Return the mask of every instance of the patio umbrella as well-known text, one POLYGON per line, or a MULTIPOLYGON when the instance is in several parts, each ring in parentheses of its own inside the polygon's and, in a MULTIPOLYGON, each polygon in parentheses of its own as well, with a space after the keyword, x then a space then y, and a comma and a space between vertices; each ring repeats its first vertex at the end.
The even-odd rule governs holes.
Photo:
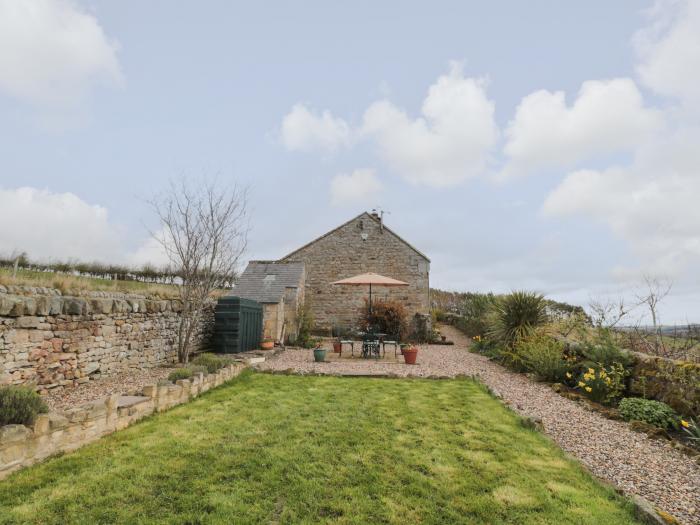
POLYGON ((372 272, 361 274, 348 278, 333 282, 332 285, 341 285, 356 286, 369 285, 369 314, 372 315, 372 286, 408 286, 408 283, 395 279, 377 274, 372 272))

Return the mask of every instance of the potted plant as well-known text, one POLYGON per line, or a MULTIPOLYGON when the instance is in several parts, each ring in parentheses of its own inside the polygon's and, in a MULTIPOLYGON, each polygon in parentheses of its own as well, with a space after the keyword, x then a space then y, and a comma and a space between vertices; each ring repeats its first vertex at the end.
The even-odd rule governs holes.
POLYGON ((402 349, 402 353, 404 357, 405 364, 415 364, 418 351, 418 348, 412 345, 408 345, 402 349))
POLYGON ((341 351, 341 340, 339 336, 338 338, 334 339, 333 344, 333 352, 336 353, 340 353, 341 351))
POLYGON ((322 348, 321 346, 321 342, 320 340, 316 340, 314 347, 314 358, 315 362, 324 362, 326 357, 326 349, 322 348))
POLYGON ((407 343, 401 343, 399 346, 401 355, 403 355, 404 351, 404 349, 408 348, 412 345, 410 345, 407 343))
POLYGON ((274 348, 274 341, 272 338, 266 337, 262 340, 261 345, 261 349, 265 350, 269 350, 274 348))

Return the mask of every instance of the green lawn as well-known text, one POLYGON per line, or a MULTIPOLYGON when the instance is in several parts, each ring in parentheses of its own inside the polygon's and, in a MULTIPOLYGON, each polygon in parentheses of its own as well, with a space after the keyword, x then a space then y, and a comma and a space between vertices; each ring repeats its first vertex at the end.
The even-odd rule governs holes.
POLYGON ((75 452, 20 472, 0 483, 0 523, 396 523, 630 524, 635 522, 630 505, 591 478, 541 434, 523 427, 518 418, 471 380, 407 380, 286 376, 246 373, 232 383, 208 393, 189 404, 151 418, 75 452))

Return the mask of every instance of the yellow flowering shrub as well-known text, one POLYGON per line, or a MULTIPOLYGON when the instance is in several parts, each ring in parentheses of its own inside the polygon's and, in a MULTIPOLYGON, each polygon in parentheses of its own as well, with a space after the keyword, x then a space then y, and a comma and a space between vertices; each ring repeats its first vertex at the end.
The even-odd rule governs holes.
POLYGON ((625 378, 628 373, 623 365, 619 363, 614 363, 606 367, 599 364, 587 368, 581 375, 578 382, 578 387, 591 399, 595 402, 609 404, 622 396, 625 387, 624 382, 625 378))

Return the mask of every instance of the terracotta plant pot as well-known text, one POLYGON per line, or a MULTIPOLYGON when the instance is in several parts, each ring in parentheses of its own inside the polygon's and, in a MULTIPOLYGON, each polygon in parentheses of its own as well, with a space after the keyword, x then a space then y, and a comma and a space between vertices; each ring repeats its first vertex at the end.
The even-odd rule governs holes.
POLYGON ((341 344, 339 341, 335 341, 334 343, 333 341, 333 352, 336 353, 340 353, 341 351, 341 344))
POLYGON ((315 362, 324 362, 325 360, 326 354, 326 350, 322 348, 317 348, 315 349, 314 350, 314 356, 315 362))
POLYGON ((445 342, 447 338, 445 337, 447 336, 443 335, 441 337, 441 341, 444 342, 445 342))
POLYGON ((269 350, 274 348, 274 341, 263 341, 261 344, 261 349, 265 350, 269 350))
POLYGON ((416 347, 411 347, 407 348, 404 348, 402 354, 403 352, 404 359, 406 364, 415 364, 417 356, 418 350, 416 347))

